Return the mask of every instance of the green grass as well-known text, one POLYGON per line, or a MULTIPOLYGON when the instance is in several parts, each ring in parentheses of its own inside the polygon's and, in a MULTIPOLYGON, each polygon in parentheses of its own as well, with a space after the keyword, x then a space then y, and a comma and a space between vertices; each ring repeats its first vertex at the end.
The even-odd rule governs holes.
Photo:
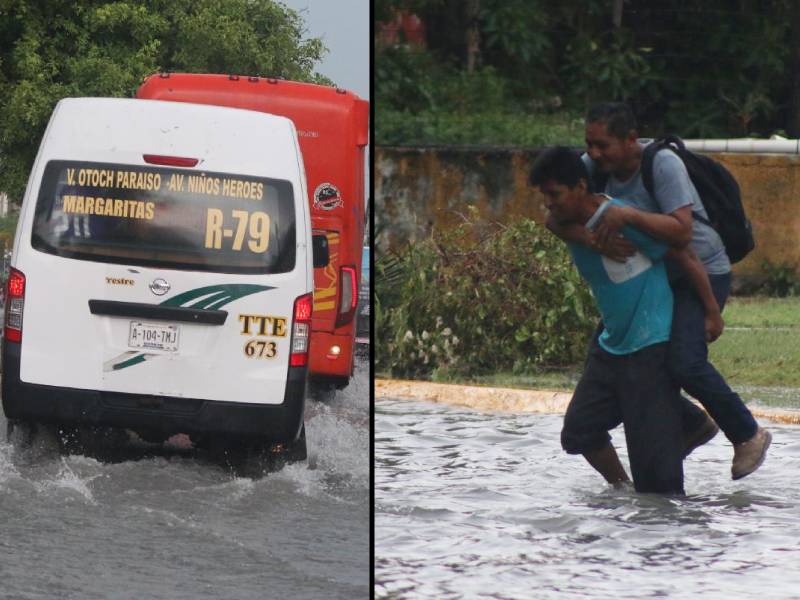
POLYGON ((776 298, 749 297, 747 298, 732 298, 727 304, 724 311, 724 318, 727 327, 784 327, 797 328, 800 334, 800 297, 776 298))
POLYGON ((733 389, 740 392, 743 398, 765 404, 796 408, 800 407, 800 311, 800 298, 733 298, 726 307, 724 313, 726 329, 721 338, 709 347, 710 360, 724 376, 733 389))
POLYGON ((800 329, 788 331, 765 329, 756 330, 726 331, 720 339, 709 347, 710 360, 723 375, 732 387, 739 385, 794 387, 800 388, 800 345, 797 340, 800 329))

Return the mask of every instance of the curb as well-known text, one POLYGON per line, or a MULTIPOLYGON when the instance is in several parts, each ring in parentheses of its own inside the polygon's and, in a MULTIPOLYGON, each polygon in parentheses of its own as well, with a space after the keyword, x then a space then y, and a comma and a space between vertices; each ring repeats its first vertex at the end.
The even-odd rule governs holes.
POLYGON ((430 401, 440 403, 464 406, 476 409, 489 411, 512 412, 552 413, 560 414, 564 412, 572 396, 571 392, 527 390, 505 388, 444 384, 420 381, 375 379, 375 398, 399 398, 430 401))
MULTIPOLYGON (((452 405, 463 406, 483 411, 556 414, 563 414, 572 396, 572 392, 515 389, 435 383, 422 381, 375 379, 375 399, 386 398, 420 400, 452 405)), ((754 417, 785 424, 800 424, 800 410, 765 408, 767 407, 749 407, 754 417)))

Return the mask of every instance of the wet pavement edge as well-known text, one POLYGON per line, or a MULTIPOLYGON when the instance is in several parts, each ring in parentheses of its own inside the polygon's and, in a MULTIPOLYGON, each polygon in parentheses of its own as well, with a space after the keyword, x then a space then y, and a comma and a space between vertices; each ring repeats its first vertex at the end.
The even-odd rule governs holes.
MULTIPOLYGON (((375 393, 376 399, 386 398, 420 400, 467 407, 479 410, 498 412, 507 412, 563 414, 571 397, 571 392, 543 390, 533 390, 437 383, 422 381, 383 379, 375 379, 375 393)), ((750 406, 751 411, 756 419, 767 419, 779 423, 800 425, 800 410, 750 406)))

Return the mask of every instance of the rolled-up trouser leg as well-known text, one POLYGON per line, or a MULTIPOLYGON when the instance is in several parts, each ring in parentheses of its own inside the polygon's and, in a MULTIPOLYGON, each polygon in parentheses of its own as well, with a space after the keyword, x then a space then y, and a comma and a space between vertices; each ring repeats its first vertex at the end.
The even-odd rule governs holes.
POLYGON ((565 414, 561 437, 562 448, 569 454, 584 454, 601 449, 611 441, 608 431, 618 426, 623 421, 616 393, 616 387, 611 364, 613 357, 594 344, 589 351, 583 372, 565 414))

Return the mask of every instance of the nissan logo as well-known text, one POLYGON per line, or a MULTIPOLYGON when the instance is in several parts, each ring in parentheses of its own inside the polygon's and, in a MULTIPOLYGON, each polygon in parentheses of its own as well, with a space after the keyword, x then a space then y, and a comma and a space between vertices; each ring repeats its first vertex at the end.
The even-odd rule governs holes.
POLYGON ((162 278, 156 278, 149 286, 150 290, 156 295, 161 296, 167 293, 171 289, 171 285, 167 281, 162 278))

